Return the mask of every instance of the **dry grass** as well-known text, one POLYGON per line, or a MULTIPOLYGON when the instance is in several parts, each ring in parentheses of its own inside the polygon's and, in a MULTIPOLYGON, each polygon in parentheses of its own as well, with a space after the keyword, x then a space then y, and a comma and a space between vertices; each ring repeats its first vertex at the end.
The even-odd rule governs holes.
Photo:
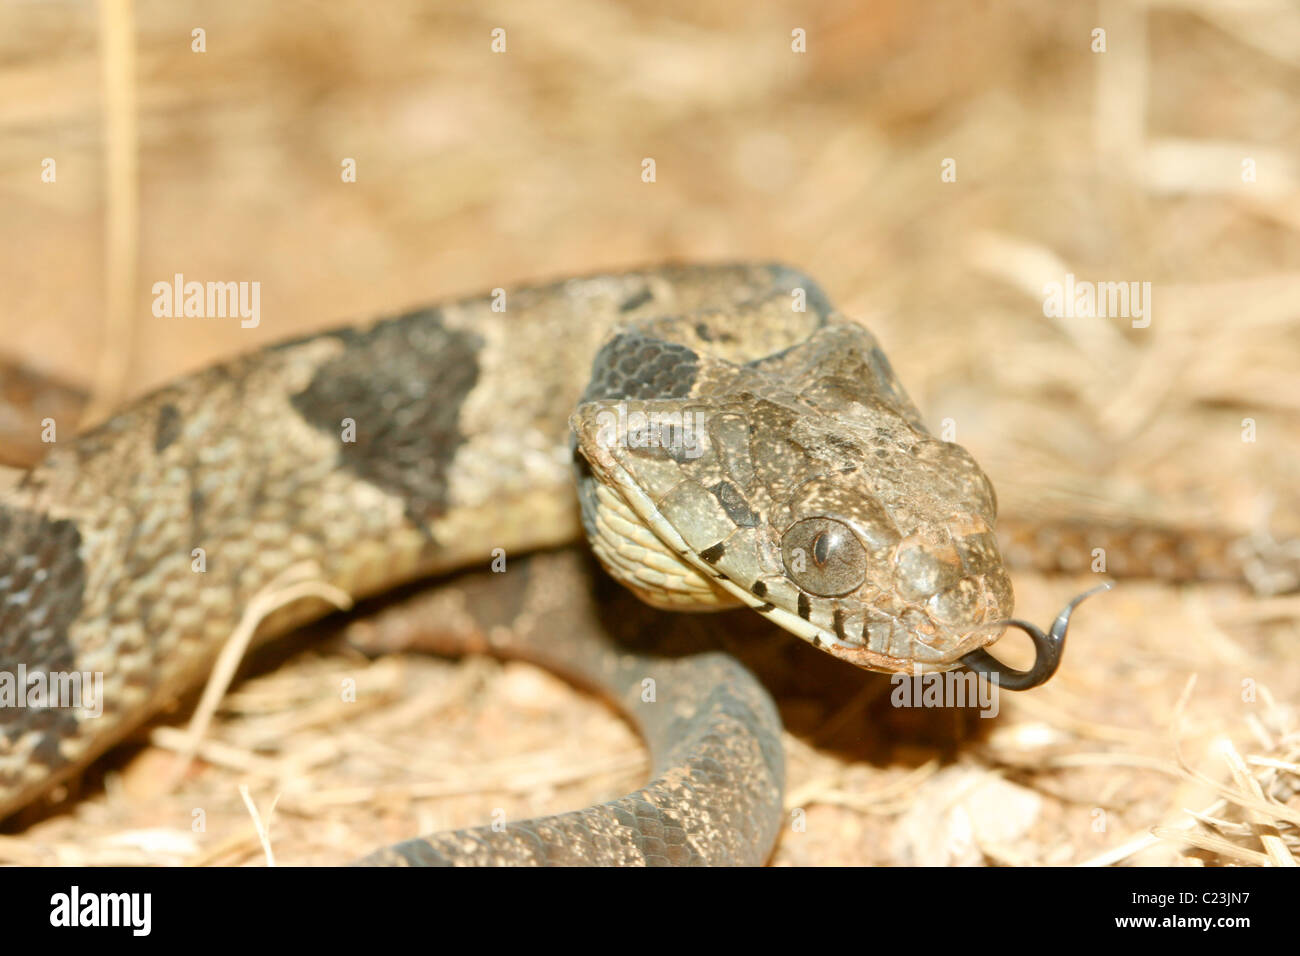
MULTIPOLYGON (((1 351, 104 407, 217 357, 348 319, 515 281, 671 258, 781 258, 813 272, 840 306, 874 328, 930 422, 949 420, 993 477, 1005 515, 1105 514, 1250 530, 1265 513, 1280 535, 1299 533, 1300 359, 1300 14, 1284 0, 1046 3, 601 4, 484 2, 448 12, 418 2, 206 5, 120 1, 91 5, 16 3, 0 8, 1 351), (263 322, 154 319, 149 287, 174 275, 261 281, 263 322), (1043 317, 1042 287, 1070 272, 1082 279, 1152 282, 1152 323, 1043 317), (489 30, 507 28, 508 53, 491 54, 489 30), (357 158, 358 183, 340 182, 342 158, 357 158), (789 51, 794 27, 807 29, 808 53, 789 51), (57 183, 40 182, 42 158, 57 160, 57 183), (1107 53, 1089 50, 1094 27, 1107 29, 1107 53), (658 182, 640 182, 645 156, 657 160, 658 182), (190 52, 193 28, 206 29, 207 53, 190 52), (946 157, 957 160, 957 182, 940 181, 946 157), (1243 419, 1255 422, 1257 441, 1242 442, 1243 419)), ((1048 688, 1006 701, 996 721, 957 712, 900 714, 882 705, 889 685, 859 674, 842 692, 784 692, 792 807, 805 809, 805 829, 784 834, 777 863, 1093 863, 1284 864, 1300 843, 1298 601, 1257 599, 1232 586, 1127 585, 1083 608, 1066 668, 1048 688)), ((339 861, 412 832, 573 807, 633 787, 645 770, 635 738, 599 705, 526 665, 395 657, 368 663, 327 642, 241 683, 227 698, 178 791, 159 788, 183 742, 166 726, 108 764, 103 786, 58 815, 0 838, 0 860, 34 863, 243 863, 266 859, 239 787, 246 784, 278 862, 339 861), (353 706, 338 702, 342 679, 365 689, 353 706)), ((1044 621, 1082 582, 1022 574, 1016 577, 1020 616, 1044 621)))

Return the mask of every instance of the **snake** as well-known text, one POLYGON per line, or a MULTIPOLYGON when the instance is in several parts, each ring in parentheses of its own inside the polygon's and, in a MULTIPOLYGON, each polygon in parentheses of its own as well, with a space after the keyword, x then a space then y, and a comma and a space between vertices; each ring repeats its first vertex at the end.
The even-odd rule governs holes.
MULTIPOLYGON (((419 837, 369 854, 361 862, 391 864, 762 864, 781 830, 783 774, 780 719, 766 691, 736 660, 722 653, 657 657, 616 645, 593 597, 576 584, 572 560, 545 551, 584 538, 606 573, 649 607, 683 612, 744 608, 849 665, 883 673, 932 673, 966 667, 1018 683, 985 649, 1013 623, 1014 592, 995 537, 997 502, 991 482, 964 447, 932 436, 871 332, 839 311, 808 275, 779 263, 671 265, 504 289, 276 343, 175 380, 52 450, 31 469, 0 471, 0 675, 102 674, 102 714, 50 701, 0 707, 0 819, 43 796, 201 680, 250 608, 292 569, 309 566, 313 580, 357 599, 460 569, 480 569, 441 621, 445 639, 459 648, 533 657, 604 694, 632 718, 651 750, 654 779, 635 794, 575 813, 419 837)), ((303 594, 261 616, 256 639, 264 641, 332 610, 319 595, 303 594)), ((1072 602, 1038 643, 1051 665, 1021 685, 1038 683, 1054 669, 1072 602)))

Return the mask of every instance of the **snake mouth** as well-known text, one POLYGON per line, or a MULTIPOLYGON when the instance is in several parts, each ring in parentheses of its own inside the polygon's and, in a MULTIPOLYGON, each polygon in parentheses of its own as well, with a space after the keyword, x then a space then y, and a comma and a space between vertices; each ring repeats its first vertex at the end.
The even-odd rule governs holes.
MULTIPOLYGON (((857 667, 882 673, 921 673, 946 671, 960 666, 960 657, 996 641, 1006 624, 982 625, 960 635, 947 634, 922 642, 916 634, 909 643, 921 643, 934 649, 933 657, 927 660, 898 656, 872 649, 864 643, 845 640, 791 609, 772 602, 767 595, 760 597, 734 580, 707 559, 710 549, 697 551, 659 509, 653 499, 635 480, 629 471, 610 454, 598 447, 582 451, 601 474, 600 490, 609 498, 617 497, 620 510, 633 514, 675 560, 697 574, 715 594, 720 591, 732 601, 712 599, 707 603, 714 607, 745 605, 816 648, 857 667)), ((682 609, 682 603, 658 600, 641 588, 632 586, 647 603, 670 609, 682 609)), ((597 551, 609 570, 622 580, 626 577, 625 570, 612 567, 602 548, 597 551)))

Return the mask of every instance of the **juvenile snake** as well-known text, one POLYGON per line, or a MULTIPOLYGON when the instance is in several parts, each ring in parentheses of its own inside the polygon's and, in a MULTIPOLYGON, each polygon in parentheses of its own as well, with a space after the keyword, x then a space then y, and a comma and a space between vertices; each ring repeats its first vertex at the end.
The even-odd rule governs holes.
MULTIPOLYGON (((66 707, 0 706, 0 818, 84 766, 204 674, 251 600, 288 569, 311 562, 320 580, 360 598, 411 580, 586 537, 608 572, 652 606, 686 610, 746 605, 817 647, 858 666, 880 671, 946 670, 999 637, 1013 610, 1012 589, 994 538, 995 498, 990 483, 964 448, 931 437, 870 333, 838 313, 811 279, 782 265, 682 267, 578 278, 451 303, 276 345, 186 377, 145 397, 10 480, 0 496, 0 672, 103 672, 103 717, 66 707)), ((779 721, 765 693, 734 660, 717 654, 658 661, 611 649, 559 558, 546 558, 506 573, 498 592, 478 591, 457 631, 460 643, 535 656, 604 691, 632 713, 655 754, 655 780, 642 792, 581 813, 413 840, 373 855, 368 863, 760 863, 778 832, 782 779, 779 721), (647 676, 661 689, 654 706, 641 700, 647 676)), ((258 635, 268 637, 329 610, 319 599, 303 599, 265 619, 258 635)))

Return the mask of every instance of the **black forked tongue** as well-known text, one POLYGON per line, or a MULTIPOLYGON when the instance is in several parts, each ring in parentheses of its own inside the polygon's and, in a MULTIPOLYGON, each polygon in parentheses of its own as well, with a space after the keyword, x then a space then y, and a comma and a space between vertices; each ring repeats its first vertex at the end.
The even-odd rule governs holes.
POLYGON ((1036 654, 1035 662, 1029 669, 1022 671, 1011 668, 1000 661, 983 648, 974 651, 962 657, 961 662, 969 669, 980 674, 1001 688, 1020 691, 1041 685, 1052 677, 1060 664, 1071 614, 1080 603, 1092 595, 1111 589, 1114 583, 1106 582, 1075 597, 1061 611, 1046 634, 1036 626, 1020 620, 1009 620, 1002 623, 1024 630, 1032 639, 1036 654))

